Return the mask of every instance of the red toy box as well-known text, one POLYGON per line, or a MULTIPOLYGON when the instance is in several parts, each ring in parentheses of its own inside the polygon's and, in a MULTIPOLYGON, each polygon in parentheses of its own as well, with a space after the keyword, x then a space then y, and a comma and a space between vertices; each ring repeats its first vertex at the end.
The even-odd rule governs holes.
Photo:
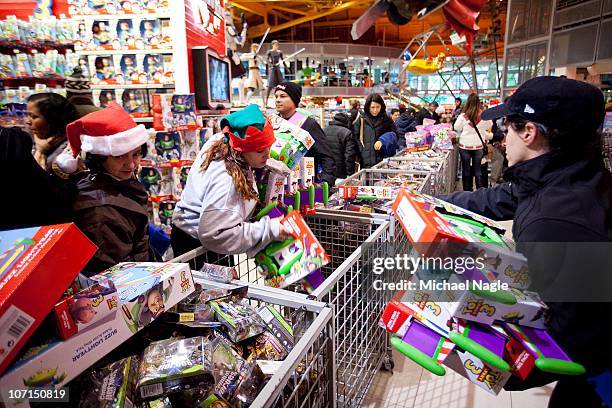
POLYGON ((97 250, 96 246, 73 224, 61 224, 49 226, 28 228, 0 232, 0 374, 2 374, 31 335, 36 329, 97 250))

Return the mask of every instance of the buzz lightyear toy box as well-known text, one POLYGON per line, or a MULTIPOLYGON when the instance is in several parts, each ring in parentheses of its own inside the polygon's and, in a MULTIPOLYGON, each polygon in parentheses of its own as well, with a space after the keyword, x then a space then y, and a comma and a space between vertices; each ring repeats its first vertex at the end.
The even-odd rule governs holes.
MULTIPOLYGON (((324 279, 320 269, 331 261, 329 257, 304 220, 300 213, 292 210, 280 222, 291 231, 293 238, 279 242, 273 242, 255 256, 255 262, 265 277, 265 284, 273 287, 284 288, 306 278, 307 280, 304 284, 305 290, 312 290, 322 283, 324 279)), ((269 215, 273 211, 278 211, 278 206, 272 204, 259 213, 258 217, 269 215)))
POLYGON ((515 251, 514 244, 503 236, 505 229, 499 224, 494 221, 428 195, 412 191, 401 189, 393 205, 393 212, 405 231, 407 236, 419 253, 426 255, 441 248, 439 244, 452 243, 465 244, 464 250, 470 253, 474 259, 481 258, 485 261, 485 269, 496 276, 499 280, 519 289, 527 289, 530 285, 528 270, 527 259, 521 254, 515 251))
POLYGON ((300 161, 315 142, 311 135, 306 131, 277 115, 274 114, 269 116, 270 121, 273 127, 276 140, 271 149, 270 156, 275 159, 285 163, 291 170, 300 163, 300 161))
POLYGON ((178 263, 146 263, 121 263, 92 278, 95 282, 112 282, 116 289, 121 311, 107 316, 88 329, 78 333, 64 341, 57 341, 38 348, 16 363, 0 380, 0 390, 4 404, 9 407, 17 406, 24 407, 27 403, 9 399, 7 393, 9 389, 23 389, 25 383, 28 387, 61 387, 98 361, 101 357, 109 353, 167 310, 194 292, 195 288, 189 265, 178 263), (42 378, 47 380, 51 372, 53 381, 37 380, 42 378))

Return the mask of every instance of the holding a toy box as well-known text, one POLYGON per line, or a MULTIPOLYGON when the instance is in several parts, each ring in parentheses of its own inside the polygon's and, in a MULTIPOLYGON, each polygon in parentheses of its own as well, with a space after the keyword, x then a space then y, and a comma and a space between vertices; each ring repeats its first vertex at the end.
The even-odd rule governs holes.
POLYGON ((190 171, 180 200, 175 209, 173 217, 172 244, 175 255, 180 255, 201 245, 209 251, 224 254, 234 254, 245 253, 253 255, 273 241, 286 239, 289 235, 289 231, 281 225, 280 220, 264 217, 260 220, 251 222, 258 200, 258 193, 253 170, 265 167, 270 155, 270 148, 275 141, 272 126, 256 105, 250 105, 242 110, 226 116, 221 122, 222 134, 213 136, 202 148, 190 171))

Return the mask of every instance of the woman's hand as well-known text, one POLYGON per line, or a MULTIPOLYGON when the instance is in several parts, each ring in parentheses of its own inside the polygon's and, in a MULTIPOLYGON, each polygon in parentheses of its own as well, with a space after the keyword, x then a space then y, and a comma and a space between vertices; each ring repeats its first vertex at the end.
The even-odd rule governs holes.
POLYGON ((59 144, 60 138, 58 137, 51 137, 44 139, 42 139, 35 135, 34 138, 36 153, 46 156, 59 144))
POLYGON ((291 230, 281 223, 279 226, 279 234, 278 239, 279 241, 283 241, 293 237, 292 233, 291 235, 291 230))
POLYGON ((377 151, 381 150, 382 146, 382 142, 378 141, 374 143, 374 149, 377 151))

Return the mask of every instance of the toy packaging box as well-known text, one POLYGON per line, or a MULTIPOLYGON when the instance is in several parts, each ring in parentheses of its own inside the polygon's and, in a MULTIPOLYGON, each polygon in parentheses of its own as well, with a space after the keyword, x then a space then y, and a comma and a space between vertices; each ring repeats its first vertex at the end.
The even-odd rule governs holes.
POLYGON ((275 159, 284 163, 292 170, 295 166, 299 164, 301 160, 310 148, 314 145, 315 141, 309 133, 277 115, 270 115, 268 117, 273 127, 276 140, 271 149, 270 156, 275 159))
POLYGON ((178 198, 181 197, 182 192, 185 188, 189 173, 194 162, 190 160, 182 160, 178 162, 177 167, 173 167, 173 195, 178 198))
POLYGON ((196 158, 201 146, 199 144, 199 130, 185 130, 180 132, 181 140, 181 160, 188 160, 195 161, 196 158))
POLYGON ((486 261, 487 271, 493 272, 499 280, 519 289, 524 289, 529 287, 527 259, 521 254, 514 251, 513 244, 503 237, 504 228, 494 221, 422 193, 411 192, 401 189, 393 205, 393 212, 411 241, 420 253, 430 256, 432 250, 443 247, 438 244, 451 243, 466 243, 465 249, 470 251, 474 258, 481 257, 486 261))
MULTIPOLYGON (((16 363, 0 380, 2 396, 7 406, 15 406, 16 401, 8 400, 6 393, 8 389, 23 388, 24 384, 30 387, 59 387, 64 385, 96 362, 100 357, 110 352, 158 317, 167 309, 172 307, 192 293, 195 287, 188 264, 143 262, 145 263, 121 263, 91 278, 97 282, 111 281, 115 286, 122 310, 108 316, 87 330, 78 333, 67 340, 50 343, 16 363)), ((48 274, 57 280, 57 268, 54 274, 48 274)), ((53 287, 53 283, 46 286, 53 287)))
POLYGON ((0 327, 4 328, 0 332, 0 373, 4 372, 18 352, 74 280, 97 250, 96 246, 73 224, 57 224, 59 225, 0 231, 0 327))
POLYGON ((446 359, 443 364, 450 368, 470 381, 486 391, 497 396, 512 375, 511 371, 502 371, 492 367, 484 362, 479 358, 468 352, 455 348, 451 354, 446 359))
POLYGON ((280 222, 290 230, 294 238, 281 242, 272 243, 263 251, 257 254, 255 260, 256 264, 262 268, 267 276, 265 283, 269 286, 283 288, 305 278, 330 262, 329 257, 308 226, 298 211, 292 211, 280 222))
POLYGON ((145 89, 133 89, 129 88, 127 89, 119 89, 117 92, 117 98, 124 110, 134 117, 147 117, 151 116, 147 90, 145 89))
POLYGON ((94 285, 64 299, 54 306, 54 312, 58 329, 60 336, 64 340, 84 330, 88 327, 93 326, 98 322, 115 313, 119 307, 117 292, 114 286, 111 282, 107 282, 94 285))

